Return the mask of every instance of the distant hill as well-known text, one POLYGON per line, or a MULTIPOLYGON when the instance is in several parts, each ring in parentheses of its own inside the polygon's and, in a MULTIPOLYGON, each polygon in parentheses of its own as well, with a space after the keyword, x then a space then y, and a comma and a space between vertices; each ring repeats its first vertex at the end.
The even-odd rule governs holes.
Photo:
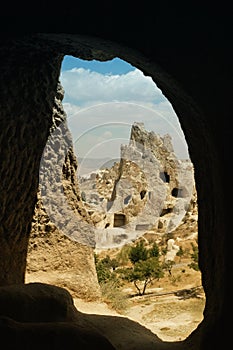
POLYGON ((100 169, 104 169, 108 168, 108 169, 112 167, 115 163, 119 162, 121 160, 118 158, 114 158, 116 159, 111 159, 107 161, 102 165, 100 169))
POLYGON ((119 158, 117 158, 111 159, 110 157, 107 157, 103 158, 78 158, 78 175, 82 176, 96 171, 102 169, 111 168, 114 164, 114 163, 119 161, 119 158))

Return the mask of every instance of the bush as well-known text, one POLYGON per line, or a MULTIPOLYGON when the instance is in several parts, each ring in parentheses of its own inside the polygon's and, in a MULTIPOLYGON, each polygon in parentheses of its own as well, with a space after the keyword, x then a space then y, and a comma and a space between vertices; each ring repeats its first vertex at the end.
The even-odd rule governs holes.
POLYGON ((104 258, 101 260, 99 260, 99 258, 97 254, 95 254, 94 257, 95 257, 95 261, 97 276, 99 283, 105 282, 110 279, 114 278, 112 271, 114 271, 118 265, 118 263, 116 259, 111 259, 108 255, 104 258))
POLYGON ((100 283, 105 282, 110 279, 111 275, 111 273, 110 269, 101 261, 96 264, 96 269, 98 281, 100 283))
POLYGON ((101 284, 101 289, 103 301, 107 303, 113 309, 120 313, 123 313, 128 307, 129 306, 127 297, 119 288, 119 283, 115 280, 109 280, 109 281, 102 283, 101 284))

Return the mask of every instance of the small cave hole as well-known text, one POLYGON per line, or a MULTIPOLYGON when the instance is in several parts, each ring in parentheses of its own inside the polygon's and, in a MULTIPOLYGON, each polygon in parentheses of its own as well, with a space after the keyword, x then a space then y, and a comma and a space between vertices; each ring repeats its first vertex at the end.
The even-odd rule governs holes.
POLYGON ((184 192, 182 188, 176 188, 176 187, 172 189, 171 195, 176 198, 182 198, 184 197, 184 193, 182 192, 184 192))
POLYGON ((124 214, 119 214, 115 213, 114 216, 114 227, 120 227, 125 226, 126 222, 126 218, 124 214))
POLYGON ((124 203, 126 206, 129 202, 131 198, 131 195, 128 195, 128 196, 124 198, 124 203))
POLYGON ((141 200, 144 198, 147 192, 146 190, 142 190, 140 193, 140 196, 141 200))
POLYGON ((160 178, 166 183, 170 183, 170 175, 166 172, 160 172, 160 178))

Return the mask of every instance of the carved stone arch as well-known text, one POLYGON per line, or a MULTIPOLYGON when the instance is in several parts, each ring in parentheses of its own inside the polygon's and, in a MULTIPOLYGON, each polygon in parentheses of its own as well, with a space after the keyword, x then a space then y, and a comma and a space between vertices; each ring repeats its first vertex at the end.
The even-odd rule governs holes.
MULTIPOLYGON (((123 45, 98 38, 69 34, 37 34, 2 42, 0 73, 1 79, 1 132, 0 144, 2 157, 0 175, 2 180, 0 184, 1 201, 0 254, 0 285, 6 285, 23 283, 26 263, 26 255, 31 221, 36 200, 40 159, 51 127, 56 98, 58 81, 62 59, 65 54, 87 59, 107 60, 117 56, 136 66, 152 78, 171 103, 178 117, 186 138, 191 159, 195 169, 195 180, 198 198, 198 222, 200 265, 206 297, 206 304, 203 321, 193 333, 179 346, 175 344, 162 344, 161 348, 176 349, 205 349, 205 344, 215 344, 215 338, 220 339, 225 334, 224 325, 224 313, 227 314, 227 277, 230 272, 225 256, 227 252, 224 204, 221 166, 221 149, 217 141, 217 132, 211 122, 213 109, 208 106, 212 97, 207 93, 207 100, 203 101, 204 87, 197 85, 192 68, 204 75, 207 68, 206 62, 195 64, 195 59, 187 54, 187 67, 183 66, 184 59, 180 56, 180 65, 176 65, 168 55, 162 60, 163 52, 158 54, 157 65, 155 52, 144 50, 144 54, 134 49, 135 43, 130 44, 130 40, 123 45), (189 71, 191 79, 186 75, 189 71)), ((208 70, 210 80, 212 70, 208 70)))

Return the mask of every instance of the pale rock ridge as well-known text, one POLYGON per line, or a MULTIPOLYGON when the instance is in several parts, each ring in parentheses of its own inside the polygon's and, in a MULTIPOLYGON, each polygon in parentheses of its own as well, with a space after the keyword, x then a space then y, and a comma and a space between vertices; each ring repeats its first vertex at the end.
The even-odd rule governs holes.
MULTIPOLYGON (((121 158, 119 163, 114 165, 111 169, 102 170, 96 177, 91 176, 92 180, 96 181, 95 189, 96 193, 96 204, 99 205, 98 200, 98 194, 101 199, 101 206, 98 207, 99 215, 96 215, 95 209, 95 205, 92 206, 92 213, 93 217, 98 218, 95 223, 97 229, 96 232, 97 247, 106 247, 122 245, 135 239, 147 232, 152 230, 157 233, 163 234, 167 234, 173 231, 182 223, 188 212, 193 210, 192 202, 196 208, 196 192, 194 180, 194 173, 193 166, 190 160, 181 160, 177 158, 174 152, 170 135, 161 136, 152 132, 145 130, 144 124, 135 122, 132 126, 129 144, 121 146, 121 158)), ((189 214, 193 217, 193 213, 189 214)))
POLYGON ((94 260, 94 249, 95 244, 93 230, 90 217, 81 199, 76 173, 78 164, 73 151, 71 135, 66 124, 66 115, 62 107, 63 89, 59 83, 56 97, 51 132, 41 161, 40 174, 40 185, 32 225, 28 249, 27 264, 27 273, 42 271, 47 272, 51 279, 51 283, 64 286, 65 285, 70 288, 74 296, 91 299, 92 300, 100 297, 100 290, 97 278, 94 260), (52 275, 56 272, 56 276, 52 275))

